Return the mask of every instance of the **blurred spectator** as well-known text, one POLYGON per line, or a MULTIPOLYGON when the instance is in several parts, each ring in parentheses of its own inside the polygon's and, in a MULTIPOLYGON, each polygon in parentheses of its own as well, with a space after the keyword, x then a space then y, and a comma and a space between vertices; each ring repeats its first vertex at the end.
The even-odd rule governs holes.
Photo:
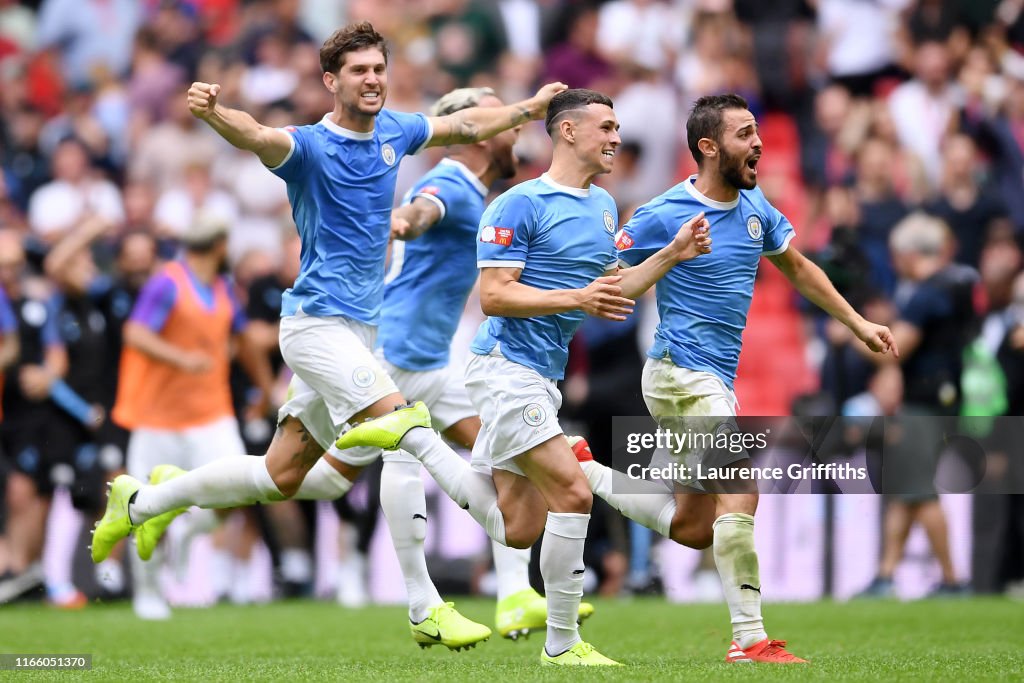
POLYGON ((826 73, 856 96, 873 95, 878 81, 895 73, 894 66, 897 62, 896 35, 898 24, 898 13, 910 5, 913 0, 817 0, 818 28, 826 73))
POLYGON ((455 87, 467 85, 474 74, 483 71, 492 71, 506 45, 503 22, 499 11, 493 4, 475 0, 437 0, 429 5, 427 23, 433 36, 435 58, 439 67, 455 79, 455 87))
POLYGON ((18 106, 14 109, 4 112, 5 119, 0 127, 0 160, 9 190, 9 195, 16 206, 23 212, 27 211, 30 196, 49 179, 49 158, 39 147, 39 135, 44 122, 41 113, 27 106, 18 106))
POLYGON ((37 189, 30 199, 28 218, 31 230, 39 238, 48 243, 54 243, 91 214, 95 214, 109 222, 120 224, 124 217, 122 197, 119 188, 111 182, 101 177, 96 168, 91 164, 84 147, 77 139, 66 139, 58 145, 53 156, 53 180, 37 189))
POLYGON ((36 18, 32 10, 22 5, 16 0, 0 0, 0 59, 12 54, 21 53, 27 53, 35 46, 36 18))
POLYGON ((961 105, 962 95, 957 84, 951 80, 949 49, 944 43, 930 40, 920 44, 915 48, 913 58, 914 78, 896 88, 890 96, 889 103, 898 138, 901 144, 918 157, 923 165, 925 173, 932 187, 937 186, 940 177, 941 161, 940 147, 943 137, 954 129, 956 122, 956 113, 961 105))
POLYGON ((1006 208, 1000 196, 991 187, 980 185, 983 174, 975 143, 967 135, 955 135, 945 138, 943 145, 943 169, 938 195, 923 207, 925 211, 938 217, 951 227, 957 241, 956 262, 978 268, 982 248, 991 230, 1001 224, 1009 228, 1006 208))
POLYGON ((170 188, 183 180, 186 166, 199 160, 211 163, 226 147, 208 127, 202 125, 189 113, 185 99, 180 91, 169 95, 166 110, 169 114, 167 119, 149 128, 142 128, 133 141, 133 152, 128 169, 130 179, 149 183, 160 192, 170 188))
POLYGON ((942 572, 942 581, 932 594, 940 596, 962 594, 968 589, 957 580, 950 555, 946 520, 935 489, 934 477, 943 448, 943 425, 928 417, 959 414, 963 352, 973 332, 973 297, 977 274, 973 269, 951 263, 955 245, 948 227, 940 220, 915 212, 895 226, 890 240, 894 261, 902 280, 896 299, 898 319, 890 325, 899 350, 905 385, 902 417, 894 427, 901 436, 894 442, 886 442, 883 456, 884 484, 888 491, 883 530, 883 552, 876 579, 861 593, 861 597, 890 597, 893 593, 892 578, 913 524, 922 523, 942 572))
POLYGON ((859 147, 856 163, 857 172, 854 189, 857 206, 859 243, 871 266, 871 281, 878 290, 886 294, 891 294, 895 286, 895 274, 890 260, 888 240, 892 227, 907 215, 907 207, 896 193, 893 180, 894 151, 890 144, 878 138, 869 138, 859 147))
POLYGON ((553 45, 545 54, 544 64, 545 68, 542 81, 547 82, 560 81, 573 88, 589 88, 599 90, 605 89, 601 84, 611 77, 614 72, 612 65, 604 58, 598 48, 598 18, 597 9, 583 5, 570 19, 568 34, 565 41, 553 45))
MULTIPOLYGON (((66 454, 51 448, 48 436, 50 422, 57 418, 58 408, 49 395, 53 384, 67 373, 68 359, 56 325, 57 318, 46 284, 28 275, 26 257, 19 234, 3 229, 0 233, 0 282, 10 301, 17 320, 20 354, 17 363, 5 368, 2 403, 3 421, 0 425, 3 457, 7 459, 10 467, 6 482, 6 518, 5 533, 8 556, 3 579, 0 583, 1 602, 44 583, 41 561, 49 502, 55 489, 54 472, 65 460, 66 454)), ((71 601, 81 607, 81 600, 77 594, 70 594, 71 601)))
POLYGON ((984 101, 976 91, 968 101, 962 113, 965 130, 977 140, 980 146, 992 160, 993 172, 1017 232, 1024 233, 1024 193, 1020 192, 1021 180, 1024 176, 1024 80, 1009 80, 1005 100, 995 110, 984 101))
POLYGON ((662 73, 666 73, 674 62, 683 43, 685 22, 674 4, 665 0, 613 0, 602 5, 599 10, 598 45, 611 63, 662 73))
POLYGON ((82 86, 91 82, 95 68, 105 68, 119 77, 126 74, 130 65, 133 39, 142 19, 141 4, 135 0, 43 0, 39 10, 38 43, 41 48, 56 48, 60 50, 65 74, 73 86, 82 86))
POLYGON ((160 194, 154 209, 154 221, 158 236, 163 237, 176 238, 184 233, 188 227, 194 223, 198 216, 215 216, 229 225, 236 223, 239 213, 239 207, 233 196, 224 191, 214 187, 209 164, 205 160, 199 159, 189 163, 184 167, 182 182, 160 194))

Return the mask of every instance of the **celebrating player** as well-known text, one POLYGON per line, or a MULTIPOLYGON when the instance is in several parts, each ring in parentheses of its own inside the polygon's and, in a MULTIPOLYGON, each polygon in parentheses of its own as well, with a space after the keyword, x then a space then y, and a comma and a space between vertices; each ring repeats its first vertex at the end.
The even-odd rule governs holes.
POLYGON ((564 375, 569 341, 587 314, 620 321, 633 310, 633 297, 641 293, 679 261, 708 252, 711 243, 702 216, 688 221, 668 245, 643 265, 606 277, 617 265, 613 236, 617 223, 615 203, 607 192, 591 184, 596 176, 610 172, 620 138, 611 100, 598 92, 578 89, 561 93, 551 100, 545 124, 553 142, 553 164, 542 177, 518 185, 496 199, 481 218, 477 249, 482 308, 490 317, 483 323, 472 346, 473 355, 466 370, 466 386, 483 426, 473 449, 473 468, 453 454, 424 450, 420 444, 431 437, 430 416, 422 403, 355 427, 338 438, 338 446, 375 444, 386 448, 398 445, 415 454, 442 488, 481 523, 494 540, 517 547, 528 547, 544 532, 540 563, 547 596, 547 633, 542 662, 559 665, 616 665, 579 638, 576 620, 583 588, 583 553, 593 496, 556 419, 561 400, 556 384, 564 375))
MULTIPOLYGON (((287 402, 279 412, 279 427, 265 457, 226 457, 159 485, 147 486, 126 474, 114 480, 105 514, 94 531, 92 560, 103 561, 116 542, 151 519, 194 505, 215 509, 283 499, 295 495, 343 425, 386 413, 406 401, 372 352, 382 299, 384 263, 396 175, 401 158, 429 146, 477 142, 544 115, 551 97, 566 88, 558 83, 546 85, 532 98, 510 106, 465 109, 445 118, 398 113, 383 108, 387 93, 387 48, 382 37, 366 22, 341 28, 324 42, 320 54, 324 85, 334 96, 334 109, 315 125, 277 129, 260 125, 250 115, 218 104, 219 84, 194 83, 187 94, 190 110, 234 146, 251 151, 287 184, 294 217, 302 242, 300 274, 283 298, 280 343, 283 357, 295 374, 287 402)), ((432 608, 424 626, 432 641, 452 648, 470 646, 490 636, 490 630, 459 615, 450 604, 432 608)), ((334 467, 317 467, 319 480, 308 485, 333 487, 334 497, 345 494, 361 468, 333 461, 334 467)), ((424 436, 408 448, 421 457, 442 453, 459 458, 432 430, 421 430, 424 436)), ((364 449, 364 464, 379 456, 381 449, 364 449)))
MULTIPOLYGON (((757 186, 757 165, 763 150, 756 123, 744 100, 736 95, 702 97, 696 102, 687 122, 688 145, 698 165, 698 173, 642 206, 617 236, 620 262, 628 266, 644 263, 672 238, 671 227, 696 215, 706 215, 716 234, 715 252, 674 267, 656 286, 660 323, 642 378, 643 395, 653 417, 662 424, 673 424, 684 418, 718 418, 720 422, 736 414, 737 404, 732 388, 760 256, 765 255, 805 296, 846 326, 874 352, 899 354, 890 330, 863 319, 835 289, 823 272, 790 244, 795 232, 787 219, 769 203, 757 186)), ((741 490, 724 490, 711 481, 680 481, 675 493, 627 493, 629 485, 612 481, 624 475, 594 461, 585 446, 575 449, 594 492, 630 518, 694 549, 712 546, 733 624, 733 639, 726 662, 805 662, 786 651, 784 641, 767 639, 761 616, 761 585, 753 534, 754 515, 758 499, 756 487, 748 481, 741 490)), ((747 456, 742 453, 716 465, 750 466, 747 456)))
MULTIPOLYGON (((408 400, 423 400, 430 412, 433 426, 452 442, 472 449, 480 430, 480 421, 468 397, 461 374, 449 371, 449 349, 469 293, 477 279, 475 239, 489 186, 497 180, 514 176, 519 162, 513 150, 521 128, 515 127, 486 142, 449 147, 446 157, 411 188, 402 206, 392 212, 392 235, 398 240, 392 244, 391 267, 387 272, 376 356, 408 400)), ((411 622, 419 623, 431 608, 443 603, 427 573, 423 547, 427 515, 419 461, 403 451, 386 451, 380 497, 408 590, 411 622)), ((510 548, 492 540, 498 592, 496 623, 500 635, 513 638, 545 626, 546 602, 529 584, 529 550, 510 548)), ((442 117, 474 106, 495 107, 503 104, 490 88, 463 88, 448 93, 434 105, 431 114, 442 117)), ((349 451, 331 450, 324 458, 359 465, 349 459, 349 451)), ((593 612, 592 604, 582 603, 579 616, 584 619, 593 612)))

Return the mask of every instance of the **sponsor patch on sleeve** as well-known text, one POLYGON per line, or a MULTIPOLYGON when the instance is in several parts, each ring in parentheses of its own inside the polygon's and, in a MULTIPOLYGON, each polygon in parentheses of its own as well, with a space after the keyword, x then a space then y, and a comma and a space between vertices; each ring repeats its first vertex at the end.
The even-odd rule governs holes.
POLYGON ((634 240, 624 230, 620 230, 617 234, 615 243, 616 249, 621 251, 631 248, 634 244, 634 240))
POLYGON ((514 233, 514 228, 508 227, 490 226, 486 226, 481 230, 480 241, 484 243, 495 244, 503 246, 511 246, 514 233))
POLYGON ((419 189, 417 194, 426 194, 436 196, 440 193, 440 188, 436 186, 426 186, 419 189))

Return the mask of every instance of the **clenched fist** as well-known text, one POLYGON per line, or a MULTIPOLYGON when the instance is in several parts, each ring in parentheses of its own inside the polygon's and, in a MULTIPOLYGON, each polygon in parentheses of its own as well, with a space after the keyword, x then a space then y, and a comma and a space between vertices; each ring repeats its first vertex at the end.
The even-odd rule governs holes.
POLYGON ((188 105, 191 113, 196 117, 201 119, 205 119, 212 115, 217 105, 217 97, 222 87, 218 84, 211 84, 199 82, 194 82, 188 91, 188 105))

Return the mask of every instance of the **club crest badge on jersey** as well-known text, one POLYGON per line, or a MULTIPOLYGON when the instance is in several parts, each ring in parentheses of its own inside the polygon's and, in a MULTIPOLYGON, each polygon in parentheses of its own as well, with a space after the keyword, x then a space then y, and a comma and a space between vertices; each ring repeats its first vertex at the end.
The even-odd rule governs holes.
POLYGON ((605 210, 603 214, 603 218, 604 224, 605 229, 610 235, 615 233, 615 222, 613 216, 609 210, 605 210))
POLYGON ((506 246, 511 246, 515 228, 494 226, 486 226, 481 230, 480 237, 480 241, 484 243, 495 244, 508 247, 506 246))
POLYGON ((755 215, 748 218, 746 225, 747 227, 748 234, 752 240, 758 240, 762 239, 762 225, 759 217, 755 215))
POLYGON ((544 422, 546 418, 546 413, 543 408, 543 407, 536 403, 531 403, 526 406, 523 411, 523 418, 525 423, 530 426, 534 427, 538 426, 544 422))
POLYGON ((352 380, 355 385, 360 388, 368 388, 375 382, 376 376, 373 370, 366 366, 360 366, 353 371, 352 380))
POLYGON ((389 166, 395 165, 396 155, 394 148, 390 144, 386 143, 381 146, 381 155, 384 162, 389 166))
POLYGON ((632 247, 635 241, 622 229, 617 234, 615 243, 616 249, 621 251, 626 250, 632 247))

